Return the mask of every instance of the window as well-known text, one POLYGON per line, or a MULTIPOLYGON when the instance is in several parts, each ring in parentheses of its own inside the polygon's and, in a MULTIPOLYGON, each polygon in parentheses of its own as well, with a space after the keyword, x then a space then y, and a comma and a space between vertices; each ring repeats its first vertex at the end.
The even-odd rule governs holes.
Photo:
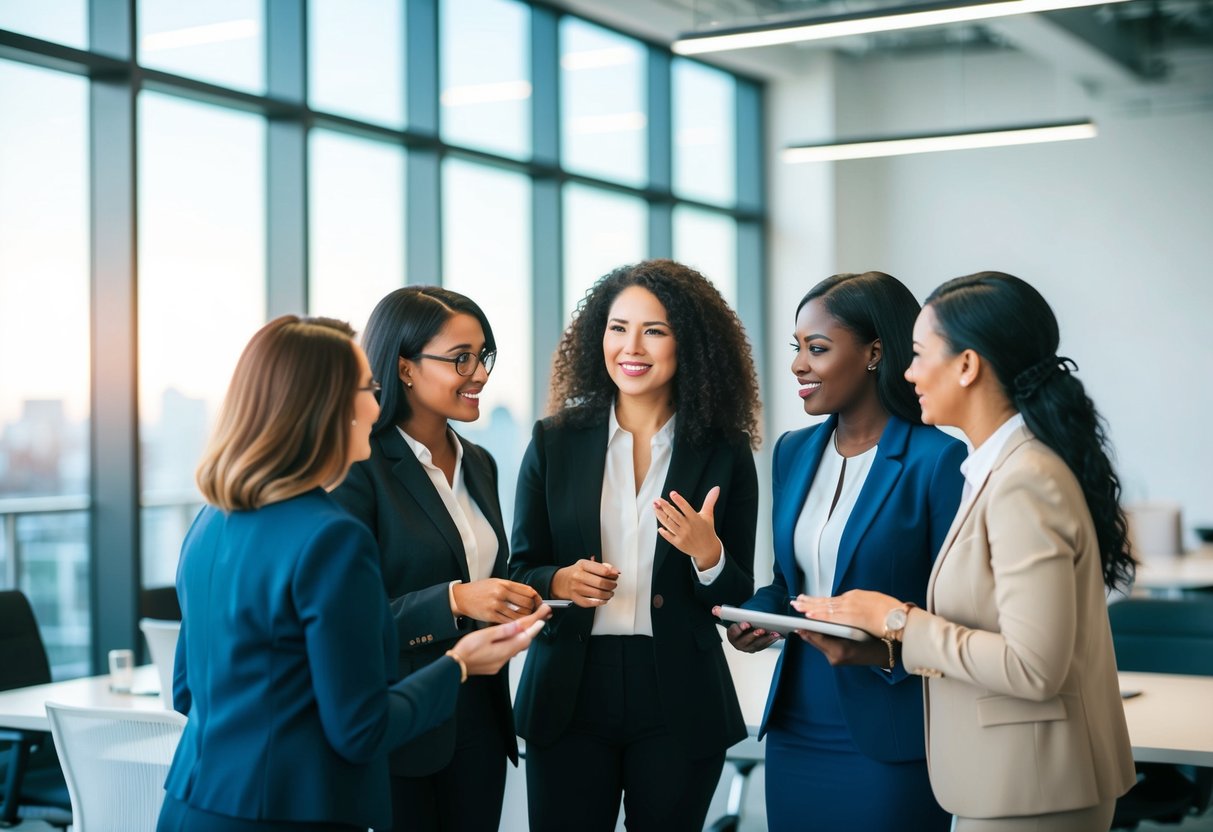
POLYGON ((570 183, 564 187, 563 321, 567 325, 575 309, 595 281, 618 266, 645 260, 647 248, 647 205, 641 198, 570 183))
POLYGON ((471 297, 486 313, 497 341, 498 355, 494 373, 480 397, 481 418, 475 423, 456 426, 456 430, 489 450, 497 460, 502 504, 507 527, 511 526, 516 475, 529 438, 532 419, 532 380, 531 207, 530 181, 525 176, 449 158, 443 169, 443 286, 471 297))
POLYGON ((691 266, 710 279, 733 309, 737 309, 738 294, 737 273, 737 229, 735 220, 730 216, 679 205, 674 211, 674 258, 691 266))
POLYGON ((31 595, 58 678, 103 670, 108 649, 128 647, 136 626, 128 588, 172 584, 182 540, 202 501, 193 477, 241 349, 270 316, 305 311, 345 319, 360 329, 382 296, 405 283, 439 283, 476 299, 492 320, 500 355, 476 422, 456 427, 495 454, 504 510, 512 516, 516 472, 546 392, 551 350, 590 284, 620 265, 671 253, 707 273, 730 302, 760 311, 763 213, 760 162, 761 86, 580 18, 568 6, 527 0, 0 0, 6 46, 0 64, 0 586, 21 586, 31 595), (134 14, 130 72, 113 64, 123 36, 109 27, 134 14), (136 400, 138 425, 120 424, 136 400), (122 320, 107 313, 116 298, 122 320))
POLYGON ((311 106, 315 109, 397 127, 404 126, 404 0, 310 0, 308 7, 309 61, 309 93, 311 106))
POLYGON ((58 42, 75 48, 84 49, 88 46, 86 0, 0 0, 0 29, 5 29, 45 40, 58 42))
POLYGON ((89 368, 89 251, 87 149, 88 87, 85 79, 0 60, 0 263, 0 588, 21 587, 33 604, 57 678, 87 672, 89 655, 88 511, 90 389, 89 368))
POLYGON ((361 332, 374 306, 385 294, 404 284, 404 154, 398 146, 366 141, 319 129, 311 134, 309 216, 310 229, 309 242, 310 253, 309 312, 347 321, 361 332))
POLYGON ((440 78, 441 134, 445 141, 518 158, 529 157, 531 150, 530 125, 530 101, 532 90, 529 69, 529 9, 513 0, 442 0, 440 22, 440 78))
POLYGON ((672 67, 672 87, 674 150, 674 190, 681 197, 721 205, 733 205, 736 200, 736 162, 735 139, 736 81, 726 73, 686 59, 674 59, 672 67))
POLYGON ((256 93, 265 91, 264 20, 263 3, 258 0, 210 0, 204 3, 186 3, 179 0, 139 0, 137 14, 138 36, 137 50, 140 62, 145 66, 231 88, 256 93))
POLYGON ((577 172, 639 186, 647 179, 646 52, 640 43, 572 17, 564 17, 561 22, 561 143, 564 167, 577 172))
POLYGON ((142 524, 143 580, 149 586, 173 584, 180 544, 201 500, 194 483, 194 473, 241 349, 266 319, 264 158, 265 132, 264 120, 248 114, 198 104, 147 91, 140 95, 139 225, 139 394, 142 465, 142 524))

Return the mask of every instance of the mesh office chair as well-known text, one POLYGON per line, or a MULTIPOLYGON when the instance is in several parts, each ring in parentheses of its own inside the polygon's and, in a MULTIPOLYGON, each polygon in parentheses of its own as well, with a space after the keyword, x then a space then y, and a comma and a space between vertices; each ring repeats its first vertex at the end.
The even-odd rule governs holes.
MULTIPOLYGON (((1129 598, 1109 605, 1109 614, 1118 669, 1128 671, 1213 676, 1213 597, 1195 596, 1174 600, 1129 598)), ((1166 764, 1138 764, 1139 783, 1118 801, 1112 827, 1133 829, 1143 820, 1178 824, 1191 812, 1202 813, 1208 807, 1213 787, 1213 769, 1201 767, 1182 767, 1166 764)))
POLYGON ((55 742, 63 763, 74 817, 73 832, 107 832, 112 829, 127 832, 154 832, 164 799, 164 783, 187 719, 174 711, 155 712, 71 707, 47 702, 46 708, 55 742))
POLYGON ((177 642, 181 624, 181 620, 167 621, 145 618, 140 620, 139 626, 147 642, 152 663, 157 669, 160 682, 161 698, 165 708, 171 710, 173 706, 173 676, 177 642))
MULTIPOLYGON (((0 827, 15 825, 21 819, 40 819, 59 826, 71 824, 70 803, 66 786, 49 736, 45 732, 0 728, 0 827)), ((32 608, 24 594, 16 590, 0 591, 0 691, 52 682, 49 663, 32 608)))

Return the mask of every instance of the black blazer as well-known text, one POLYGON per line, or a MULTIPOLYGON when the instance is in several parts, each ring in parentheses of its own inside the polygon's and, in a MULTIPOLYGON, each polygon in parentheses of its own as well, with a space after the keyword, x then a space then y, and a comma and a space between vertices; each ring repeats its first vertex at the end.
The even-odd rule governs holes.
MULTIPOLYGON (((394 426, 371 437, 371 458, 354 464, 342 484, 332 492, 334 497, 373 531, 379 545, 381 569, 397 631, 399 647, 398 673, 401 678, 441 657, 474 624, 465 618, 457 624, 450 610, 448 585, 453 580, 469 581, 465 551, 458 530, 420 462, 394 426)), ((499 548, 491 576, 505 578, 508 549, 498 494, 496 463, 488 452, 459 436, 463 449, 462 471, 467 490, 494 529, 499 548)), ((456 733, 453 718, 392 754, 390 771, 397 776, 424 776, 444 768, 453 756, 456 733)), ((517 764, 517 745, 510 706, 507 666, 492 678, 496 716, 511 760, 517 764)))
MULTIPOLYGON (((716 753, 745 738, 747 734, 711 607, 720 604, 741 604, 753 593, 753 561, 759 495, 753 454, 745 442, 692 445, 676 435, 670 466, 662 494, 676 490, 698 507, 712 486, 722 487, 715 511, 716 530, 725 548, 725 568, 710 586, 699 583, 692 560, 659 537, 656 546, 651 592, 653 637, 661 704, 668 728, 693 758, 716 753)), ((557 426, 549 419, 536 423, 518 480, 510 574, 514 580, 529 584, 547 599, 554 571, 591 555, 601 555, 600 505, 607 444, 607 413, 590 427, 557 426)), ((531 644, 516 697, 515 712, 520 735, 537 744, 553 743, 569 726, 577 697, 595 610, 573 606, 558 611, 531 644)))

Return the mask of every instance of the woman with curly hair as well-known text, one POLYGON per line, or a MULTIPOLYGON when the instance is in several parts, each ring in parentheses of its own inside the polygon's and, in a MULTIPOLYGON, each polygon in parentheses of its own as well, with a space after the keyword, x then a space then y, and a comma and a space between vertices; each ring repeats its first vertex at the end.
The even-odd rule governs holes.
POLYGON ((531 830, 614 830, 622 795, 629 830, 700 830, 730 746, 747 735, 711 611, 714 605, 740 603, 751 595, 758 492, 752 449, 757 443, 758 385, 748 342, 738 318, 708 280, 688 266, 664 259, 618 268, 598 281, 583 300, 556 353, 549 417, 537 423, 519 475, 510 576, 535 588, 542 597, 571 601, 529 651, 515 702, 517 730, 527 741, 527 778, 531 830))

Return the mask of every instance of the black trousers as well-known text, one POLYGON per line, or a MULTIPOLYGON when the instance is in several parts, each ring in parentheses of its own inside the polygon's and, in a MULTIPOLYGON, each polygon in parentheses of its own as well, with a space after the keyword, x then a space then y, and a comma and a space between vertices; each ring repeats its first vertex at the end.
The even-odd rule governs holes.
POLYGON ((498 832, 506 778, 507 750, 492 698, 492 678, 476 676, 469 679, 460 692, 456 713, 456 745, 453 758, 447 766, 432 774, 420 777, 391 777, 393 828, 396 832, 498 832))
POLYGON ((622 794, 626 828, 631 832, 700 832, 724 765, 725 751, 702 758, 689 758, 666 728, 659 703, 652 639, 644 636, 595 636, 590 639, 582 682, 570 728, 557 742, 544 746, 527 743, 526 769, 531 832, 562 832, 570 830, 611 832, 615 826, 622 794))

